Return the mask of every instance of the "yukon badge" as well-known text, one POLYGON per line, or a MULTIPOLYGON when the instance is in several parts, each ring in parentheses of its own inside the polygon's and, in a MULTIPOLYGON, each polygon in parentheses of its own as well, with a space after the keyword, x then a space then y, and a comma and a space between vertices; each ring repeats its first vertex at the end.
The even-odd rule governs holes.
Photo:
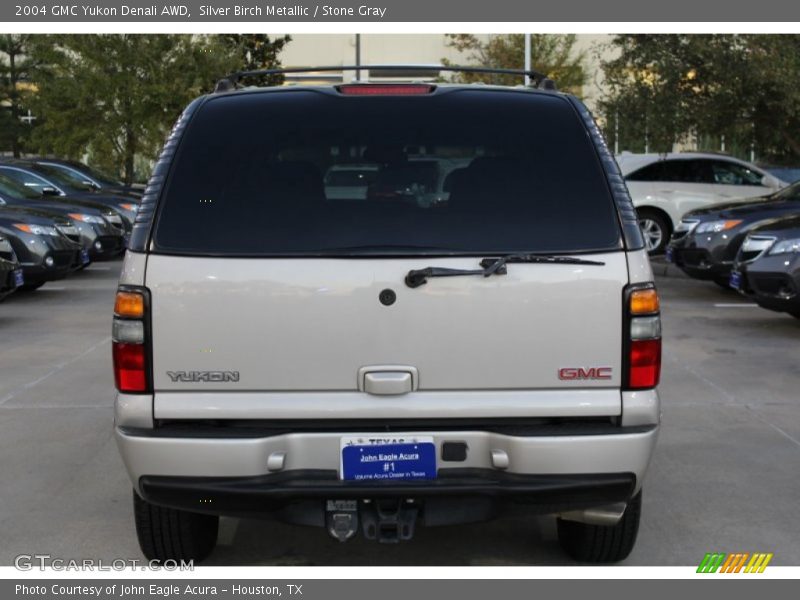
POLYGON ((559 380, 610 380, 612 377, 612 367, 595 367, 585 368, 579 367, 577 368, 571 367, 559 369, 558 374, 559 380))
POLYGON ((175 372, 167 370, 167 374, 173 382, 188 382, 192 383, 209 382, 239 382, 239 371, 179 371, 175 372))

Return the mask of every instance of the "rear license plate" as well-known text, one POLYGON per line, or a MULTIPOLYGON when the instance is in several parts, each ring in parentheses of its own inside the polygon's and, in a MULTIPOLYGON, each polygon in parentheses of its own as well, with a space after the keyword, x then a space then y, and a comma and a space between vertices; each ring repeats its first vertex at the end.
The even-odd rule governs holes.
POLYGON ((729 282, 729 286, 735 290, 740 290, 742 286, 742 276, 741 272, 733 271, 730 276, 729 282))
POLYGON ((81 264, 84 265, 89 264, 90 260, 89 254, 87 250, 85 249, 81 249, 80 252, 80 256, 81 264))
POLYGON ((673 249, 669 247, 666 250, 665 258, 666 262, 672 263, 673 262, 673 249))
POLYGON ((362 481, 389 481, 434 479, 436 475, 436 448, 431 436, 400 436, 392 437, 381 434, 367 435, 345 437, 341 438, 341 476, 343 480, 362 481))
POLYGON ((14 271, 13 276, 14 274, 14 283, 15 287, 20 287, 24 284, 24 280, 23 271, 19 269, 14 271))

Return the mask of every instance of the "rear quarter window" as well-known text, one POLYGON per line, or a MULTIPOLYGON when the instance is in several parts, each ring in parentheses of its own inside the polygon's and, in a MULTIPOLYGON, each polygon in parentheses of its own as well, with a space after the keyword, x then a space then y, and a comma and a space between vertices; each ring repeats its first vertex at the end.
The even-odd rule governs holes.
POLYGON ((604 174, 589 135, 571 104, 562 97, 521 91, 444 89, 426 96, 346 97, 323 91, 299 90, 251 92, 211 98, 200 107, 185 131, 160 200, 154 233, 156 252, 225 255, 292 255, 479 254, 507 252, 587 252, 621 248, 621 238, 616 211, 604 174))

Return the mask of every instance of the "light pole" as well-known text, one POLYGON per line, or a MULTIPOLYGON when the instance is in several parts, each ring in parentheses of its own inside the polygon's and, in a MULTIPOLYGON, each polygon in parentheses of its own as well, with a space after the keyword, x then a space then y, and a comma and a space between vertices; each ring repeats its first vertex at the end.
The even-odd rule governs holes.
MULTIPOLYGON (((360 34, 356 33, 355 36, 355 65, 360 68, 361 62, 361 41, 360 34)), ((361 73, 360 69, 356 69, 356 81, 361 81, 361 73)))
POLYGON ((531 69, 531 34, 527 32, 524 36, 524 45, 525 49, 524 68, 526 72, 524 78, 524 82, 525 86, 530 86, 530 78, 529 73, 531 69))

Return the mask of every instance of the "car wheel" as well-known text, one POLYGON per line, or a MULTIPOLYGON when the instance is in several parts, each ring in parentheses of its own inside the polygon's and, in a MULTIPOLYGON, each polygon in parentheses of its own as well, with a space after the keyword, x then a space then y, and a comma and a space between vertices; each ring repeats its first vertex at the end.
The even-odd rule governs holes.
POLYGON ((38 283, 24 284, 18 288, 18 291, 28 292, 29 291, 33 291, 38 289, 43 286, 45 282, 36 282, 38 283))
POLYGON ((800 319, 800 311, 790 311, 789 314, 794 317, 798 319, 800 319))
POLYGON ((638 212, 639 222, 645 242, 645 247, 650 255, 656 255, 663 254, 669 241, 670 229, 668 222, 663 215, 655 211, 644 209, 638 212))
POLYGON ((626 558, 633 549, 638 532, 641 510, 642 491, 630 500, 621 519, 615 526, 601 526, 558 519, 557 526, 559 542, 565 552, 571 557, 579 562, 596 563, 608 563, 617 562, 626 558))
POLYGON ((141 550, 148 560, 164 561, 168 560, 201 561, 213 551, 217 541, 219 517, 157 506, 145 501, 134 491, 134 514, 137 536, 141 550))
POLYGON ((725 290, 731 292, 736 291, 730 287, 729 279, 716 278, 712 281, 721 288, 725 290))

